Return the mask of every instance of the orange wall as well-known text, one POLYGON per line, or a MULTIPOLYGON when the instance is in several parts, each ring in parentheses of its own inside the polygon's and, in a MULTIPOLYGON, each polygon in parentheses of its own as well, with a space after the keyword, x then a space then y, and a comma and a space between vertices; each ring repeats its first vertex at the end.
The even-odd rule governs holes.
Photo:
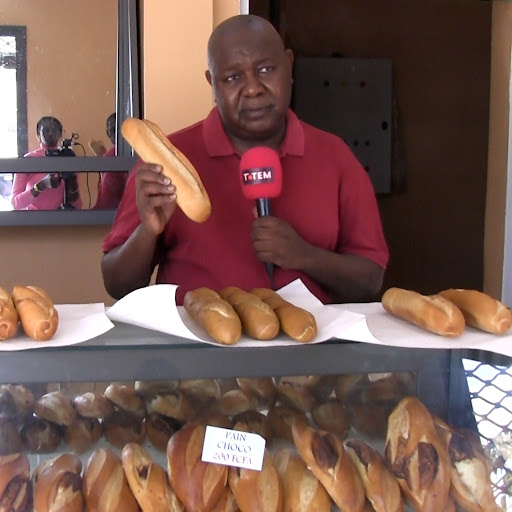
MULTIPOLYGON (((35 131, 36 122, 44 115, 53 115, 63 123, 65 137, 70 137, 72 132, 80 134, 78 141, 82 143, 88 154, 92 155, 87 145, 90 138, 104 138, 106 143, 105 126, 106 118, 115 110, 116 96, 117 1, 89 0, 85 2, 63 2, 59 0, 2 0, 0 7, 1 24, 26 26, 27 38, 27 85, 29 150, 37 148, 38 144, 35 131)), ((77 148, 76 155, 82 155, 81 149, 77 148)))
MULTIPOLYGON (((229 16, 237 12, 238 2, 222 0, 197 0, 156 2, 146 1, 145 34, 148 38, 145 48, 153 48, 154 53, 145 53, 146 66, 145 82, 148 88, 145 95, 148 101, 147 112, 168 131, 202 118, 212 106, 210 89, 203 75, 206 65, 205 45, 212 28, 221 16, 229 16), (160 50, 170 43, 174 51, 165 53, 160 50), (169 39, 170 26, 175 32, 176 39, 169 39), (165 65, 159 65, 159 59, 164 59, 165 65)), ((10 287, 15 283, 37 284, 46 288, 57 303, 113 302, 104 289, 100 270, 101 254, 101 240, 108 234, 109 226, 89 226, 51 227, 1 227, 0 252, 2 263, 0 286, 10 287)), ((115 29, 101 29, 105 5, 118 4, 112 0, 89 0, 85 2, 71 2, 64 5, 61 0, 23 0, 23 9, 18 6, 21 0, 1 0, 0 13, 2 23, 23 23, 22 15, 33 13, 36 8, 45 5, 49 14, 43 18, 47 24, 58 15, 68 23, 77 21, 76 31, 85 34, 90 40, 103 42, 117 35, 115 29), (84 11, 77 8, 91 6, 94 22, 88 22, 84 11), (4 14, 7 8, 17 8, 17 18, 8 19, 4 14)), ((84 94, 90 101, 79 110, 81 119, 94 120, 94 134, 104 135, 105 109, 110 113, 116 95, 104 105, 92 91, 93 80, 85 80, 83 86, 84 94)), ((65 39, 55 37, 55 28, 43 29, 36 39, 40 41, 42 37, 54 38, 54 52, 62 52, 65 39)), ((75 50, 74 63, 93 71, 99 64, 99 60, 84 61, 79 50, 75 50)), ((80 140, 86 140, 81 131, 81 125, 69 124, 72 120, 63 109, 62 120, 73 131, 80 132, 80 140)), ((67 91, 65 87, 59 90, 58 99, 67 91)), ((78 90, 72 90, 72 98, 77 98, 78 90)))

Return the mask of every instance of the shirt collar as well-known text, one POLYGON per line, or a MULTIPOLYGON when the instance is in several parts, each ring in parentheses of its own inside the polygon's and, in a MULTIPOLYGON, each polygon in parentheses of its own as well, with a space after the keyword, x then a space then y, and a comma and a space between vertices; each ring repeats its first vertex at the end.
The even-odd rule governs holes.
MULTIPOLYGON (((205 120, 203 124, 203 137, 207 153, 211 157, 216 157, 232 155, 236 153, 235 149, 229 139, 222 125, 220 114, 217 107, 214 107, 205 120)), ((279 149, 280 156, 293 155, 302 156, 304 153, 304 133, 302 125, 296 115, 289 109, 287 113, 287 127, 285 137, 279 149)))

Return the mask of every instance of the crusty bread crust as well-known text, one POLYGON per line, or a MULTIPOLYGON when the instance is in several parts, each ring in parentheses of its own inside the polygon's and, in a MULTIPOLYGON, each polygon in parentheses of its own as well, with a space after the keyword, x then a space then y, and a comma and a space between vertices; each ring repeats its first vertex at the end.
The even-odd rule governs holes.
POLYGON ((192 220, 199 223, 207 220, 211 212, 211 205, 209 197, 195 168, 186 156, 172 144, 162 130, 152 121, 129 118, 123 122, 121 129, 123 136, 143 160, 149 163, 162 165, 164 175, 170 178, 172 183, 176 186, 177 202, 183 212, 192 220))
POLYGON ((0 342, 11 338, 16 334, 19 321, 19 317, 10 294, 4 288, 0 287, 0 342))
POLYGON ((512 324, 512 314, 509 308, 501 302, 482 292, 476 290, 462 289, 447 289, 438 293, 440 295, 456 305, 461 311, 465 319, 466 324, 493 334, 504 334, 508 332, 512 324))
POLYGON ((278 293, 270 289, 264 288, 251 289, 251 293, 257 296, 271 307, 276 314, 280 322, 281 330, 293 339, 300 342, 306 343, 311 341, 317 336, 317 326, 315 317, 310 312, 291 303, 282 298, 278 293))
POLYGON ((45 290, 39 287, 15 285, 12 293, 12 297, 22 325, 24 330, 27 335, 37 341, 47 341, 53 337, 57 330, 59 319, 57 311, 54 306, 52 300, 45 290))
POLYGON ((439 295, 426 296, 414 291, 394 287, 388 289, 382 297, 382 305, 386 311, 398 317, 436 334, 447 337, 456 337, 461 335, 465 327, 465 321, 461 311, 451 302, 439 295))
POLYGON ((225 300, 231 304, 240 318, 244 332, 252 338, 260 340, 271 340, 279 333, 280 327, 279 319, 271 307, 255 295, 236 287, 228 287, 219 291, 219 295, 225 300))
POLYGON ((186 311, 197 323, 203 327, 214 340, 222 344, 231 345, 236 343, 240 338, 242 331, 242 325, 239 317, 231 305, 226 301, 215 291, 205 287, 188 291, 185 295, 183 304, 186 311))

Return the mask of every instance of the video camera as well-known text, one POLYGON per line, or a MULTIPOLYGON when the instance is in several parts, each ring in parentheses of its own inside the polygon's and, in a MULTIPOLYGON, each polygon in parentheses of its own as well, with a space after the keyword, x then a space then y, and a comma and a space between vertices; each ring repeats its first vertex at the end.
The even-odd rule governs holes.
MULTIPOLYGON (((72 133, 71 137, 67 139, 63 139, 61 147, 56 149, 46 149, 45 156, 76 156, 74 152, 71 148, 72 145, 78 144, 80 143, 72 142, 80 137, 77 133, 72 133)), ((70 178, 75 177, 75 173, 62 173, 58 172, 57 174, 64 182, 64 193, 63 202, 58 209, 61 210, 72 210, 76 208, 68 201, 70 178)))
POLYGON ((62 144, 60 148, 54 149, 46 149, 45 156, 76 156, 74 152, 70 147, 78 143, 72 142, 80 137, 77 133, 72 133, 71 138, 62 140, 62 144))

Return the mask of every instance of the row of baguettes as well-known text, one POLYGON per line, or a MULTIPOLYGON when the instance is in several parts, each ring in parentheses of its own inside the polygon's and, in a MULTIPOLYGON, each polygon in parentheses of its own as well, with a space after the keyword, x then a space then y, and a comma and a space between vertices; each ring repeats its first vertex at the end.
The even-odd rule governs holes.
POLYGON ((110 384, 103 393, 84 393, 73 398, 60 391, 49 392, 35 401, 29 389, 21 385, 4 385, 0 387, 0 454, 14 453, 25 450, 34 453, 53 453, 62 442, 73 452, 83 453, 92 449, 102 436, 113 446, 122 449, 125 444, 132 442, 141 444, 147 437, 157 449, 164 451, 170 436, 186 422, 193 421, 229 428, 239 421, 247 423, 270 444, 273 438, 292 440, 290 424, 296 418, 344 438, 348 433, 351 426, 368 437, 384 437, 390 409, 405 395, 413 382, 409 373, 372 375, 370 379, 365 373, 355 377, 296 377, 237 379, 221 394, 219 383, 212 379, 156 383, 136 383, 135 387, 114 383, 110 384))
MULTIPOLYGON (((64 454, 43 463, 35 469, 31 479, 27 456, 20 454, 0 457, 0 505, 8 503, 8 510, 31 510, 27 504, 33 494, 35 511, 65 510, 69 512, 88 510, 117 511, 132 510, 155 511, 174 510, 192 512, 228 511, 255 512, 329 512, 333 503, 342 511, 401 512, 406 502, 417 512, 455 510, 456 504, 470 512, 491 512, 500 510, 495 503, 489 476, 490 469, 478 439, 474 434, 454 427, 433 416, 416 397, 404 397, 389 416, 385 450, 382 454, 364 440, 350 438, 343 441, 336 435, 314 428, 300 420, 293 421, 291 428, 294 448, 281 448, 275 451, 265 450, 262 471, 256 471, 201 461, 206 425, 197 423, 187 423, 171 436, 166 448, 167 472, 155 463, 147 450, 132 442, 123 447, 120 459, 111 449, 97 448, 89 458, 82 473, 81 461, 75 454, 64 454)), ((240 422, 233 427, 239 431, 249 431, 248 425, 240 422)))
POLYGON ((45 290, 36 286, 31 286, 15 285, 11 294, 4 288, 0 286, 0 341, 4 341, 12 338, 16 335, 20 323, 25 333, 30 337, 36 341, 47 341, 51 339, 57 331, 59 320, 58 313, 54 306, 53 301, 45 290))

